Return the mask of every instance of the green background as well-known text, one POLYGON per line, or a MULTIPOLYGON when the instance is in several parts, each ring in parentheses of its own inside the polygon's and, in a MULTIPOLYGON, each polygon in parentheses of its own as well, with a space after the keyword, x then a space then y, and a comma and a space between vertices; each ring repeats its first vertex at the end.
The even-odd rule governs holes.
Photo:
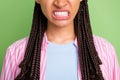
MULTIPOLYGON (((3 65, 3 60, 7 47, 13 43, 13 42, 29 35, 30 27, 31 29, 32 18, 34 6, 34 0, 0 0, 0 71, 1 73, 2 63, 3 65)), ((119 62, 120 64, 120 41, 119 43, 120 39, 119 35, 120 33, 119 29, 120 23, 120 4, 119 6, 120 0, 89 0, 89 7, 91 22, 92 27, 93 31, 93 33, 97 35, 107 39, 108 41, 112 43, 116 50, 119 62)))

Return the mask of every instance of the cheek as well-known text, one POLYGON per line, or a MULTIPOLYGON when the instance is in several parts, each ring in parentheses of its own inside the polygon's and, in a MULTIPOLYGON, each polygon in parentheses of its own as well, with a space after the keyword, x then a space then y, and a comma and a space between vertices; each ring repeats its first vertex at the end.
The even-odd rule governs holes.
POLYGON ((41 2, 41 7, 43 14, 47 17, 48 16, 50 12, 50 7, 51 9, 50 4, 49 0, 43 0, 45 1, 41 0, 42 4, 41 2), (48 4, 48 2, 49 2, 49 3, 48 4))
POLYGON ((74 12, 77 13, 79 9, 80 4, 78 3, 76 3, 73 7, 74 12))
POLYGON ((71 0, 71 4, 74 10, 77 11, 79 8, 80 2, 82 1, 78 0, 71 0))
POLYGON ((42 12, 47 19, 48 19, 50 15, 49 8, 48 10, 47 6, 42 6, 41 8, 42 12))

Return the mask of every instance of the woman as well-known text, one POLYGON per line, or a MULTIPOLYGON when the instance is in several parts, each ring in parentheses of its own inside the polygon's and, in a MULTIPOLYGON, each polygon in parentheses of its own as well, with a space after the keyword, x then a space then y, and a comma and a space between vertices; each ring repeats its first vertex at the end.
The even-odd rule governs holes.
POLYGON ((120 77, 119 79, 120 73, 118 63, 116 57, 115 51, 111 44, 109 43, 105 40, 99 37, 95 36, 93 36, 91 29, 89 18, 88 8, 87 4, 87 0, 36 0, 34 12, 33 21, 31 32, 29 38, 25 38, 16 42, 8 48, 3 66, 1 77, 1 80, 120 80, 120 77))

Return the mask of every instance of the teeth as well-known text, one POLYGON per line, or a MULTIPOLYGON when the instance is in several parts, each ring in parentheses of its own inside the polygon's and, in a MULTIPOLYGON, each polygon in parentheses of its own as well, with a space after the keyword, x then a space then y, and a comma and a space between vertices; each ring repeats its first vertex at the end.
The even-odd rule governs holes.
POLYGON ((68 16, 68 12, 54 12, 54 15, 57 16, 68 16))

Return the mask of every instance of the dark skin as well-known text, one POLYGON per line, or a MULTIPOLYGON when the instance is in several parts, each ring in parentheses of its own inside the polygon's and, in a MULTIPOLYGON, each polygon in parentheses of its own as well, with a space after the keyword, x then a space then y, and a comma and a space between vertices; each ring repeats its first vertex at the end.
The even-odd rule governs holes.
POLYGON ((47 31, 46 29, 47 36, 49 41, 60 44, 68 43, 69 42, 74 41, 75 37, 74 26, 74 19, 78 10, 81 0, 46 0, 48 1, 44 0, 36 0, 36 2, 40 4, 43 14, 45 15, 48 21, 47 26, 47 31), (55 14, 56 12, 56 16, 55 14))

